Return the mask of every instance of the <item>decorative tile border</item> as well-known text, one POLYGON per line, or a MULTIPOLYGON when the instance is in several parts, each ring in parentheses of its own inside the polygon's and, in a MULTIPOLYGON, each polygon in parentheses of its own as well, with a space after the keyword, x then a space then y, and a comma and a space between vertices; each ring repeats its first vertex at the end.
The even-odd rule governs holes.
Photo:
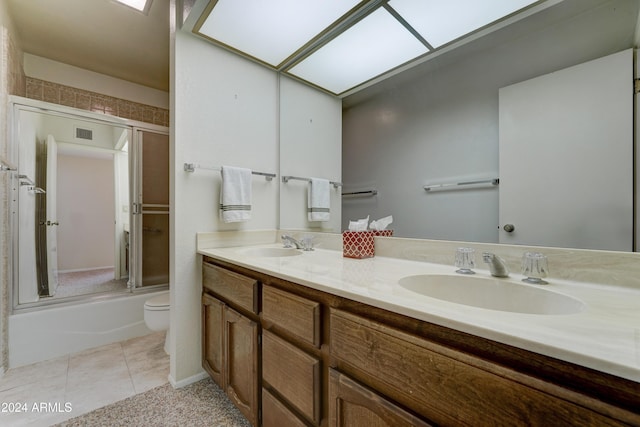
POLYGON ((169 123, 169 110, 130 101, 63 85, 29 77, 26 77, 26 97, 29 98, 53 103, 90 111, 168 127, 169 123))

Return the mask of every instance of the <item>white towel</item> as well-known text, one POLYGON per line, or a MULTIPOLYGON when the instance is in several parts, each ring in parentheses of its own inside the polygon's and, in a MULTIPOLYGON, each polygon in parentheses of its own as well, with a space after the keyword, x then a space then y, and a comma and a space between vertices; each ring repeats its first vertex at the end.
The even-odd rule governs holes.
POLYGON ((316 178, 311 178, 308 193, 308 221, 330 221, 330 183, 328 180, 316 178))
POLYGON ((246 221, 251 218, 251 201, 252 193, 251 189, 252 171, 249 169, 226 166, 222 166, 221 170, 222 180, 220 199, 220 210, 222 220, 226 223, 246 221))

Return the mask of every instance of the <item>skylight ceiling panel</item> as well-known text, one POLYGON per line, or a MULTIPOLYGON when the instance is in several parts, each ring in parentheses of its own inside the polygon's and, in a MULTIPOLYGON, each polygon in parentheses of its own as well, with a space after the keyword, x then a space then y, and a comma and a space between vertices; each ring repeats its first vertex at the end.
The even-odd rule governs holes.
POLYGON ((116 0, 117 2, 125 5, 144 13, 148 13, 151 3, 152 0, 116 0))
POLYGON ((429 50, 399 22, 382 7, 369 15, 287 71, 291 74, 334 93, 339 94, 417 57, 425 53, 429 50))
POLYGON ((432 0, 390 0, 389 5, 394 9, 429 43, 436 48, 474 31, 536 2, 529 0, 432 0))
POLYGON ((290 0, 218 0, 199 30, 200 33, 231 48, 276 67, 361 2, 361 0, 332 0, 312 1, 290 0))

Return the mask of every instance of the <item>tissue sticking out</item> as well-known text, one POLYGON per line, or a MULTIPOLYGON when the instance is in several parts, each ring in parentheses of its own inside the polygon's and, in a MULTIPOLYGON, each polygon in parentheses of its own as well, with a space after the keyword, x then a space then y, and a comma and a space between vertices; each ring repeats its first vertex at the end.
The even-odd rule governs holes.
POLYGON ((386 230, 389 225, 393 222, 393 217, 389 216, 376 220, 374 220, 369 223, 369 215, 365 218, 354 221, 349 221, 349 231, 363 231, 370 230, 379 231, 386 230))
POLYGON ((365 218, 354 221, 349 221, 349 231, 366 231, 368 226, 369 219, 369 215, 365 218))
POLYGON ((379 231, 384 230, 393 222, 393 218, 391 215, 377 220, 371 221, 370 226, 369 224, 369 229, 379 231))

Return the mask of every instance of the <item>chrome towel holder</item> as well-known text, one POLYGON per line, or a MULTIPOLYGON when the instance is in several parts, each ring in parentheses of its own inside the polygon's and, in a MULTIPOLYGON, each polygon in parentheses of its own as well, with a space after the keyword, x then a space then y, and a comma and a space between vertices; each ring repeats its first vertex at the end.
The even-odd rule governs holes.
MULTIPOLYGON (((203 166, 198 164, 192 163, 184 163, 184 172, 195 172, 196 169, 200 169, 217 171, 221 171, 222 167, 203 166)), ((276 174, 263 172, 252 171, 252 174, 255 175, 264 176, 267 181, 270 181, 277 176, 276 174)))
MULTIPOLYGON (((311 178, 292 176, 286 175, 288 176, 282 176, 282 183, 286 183, 290 180, 299 180, 304 181, 311 182, 311 178)), ((330 184, 334 186, 334 188, 337 188, 342 186, 343 185, 341 182, 329 181, 330 184)))

